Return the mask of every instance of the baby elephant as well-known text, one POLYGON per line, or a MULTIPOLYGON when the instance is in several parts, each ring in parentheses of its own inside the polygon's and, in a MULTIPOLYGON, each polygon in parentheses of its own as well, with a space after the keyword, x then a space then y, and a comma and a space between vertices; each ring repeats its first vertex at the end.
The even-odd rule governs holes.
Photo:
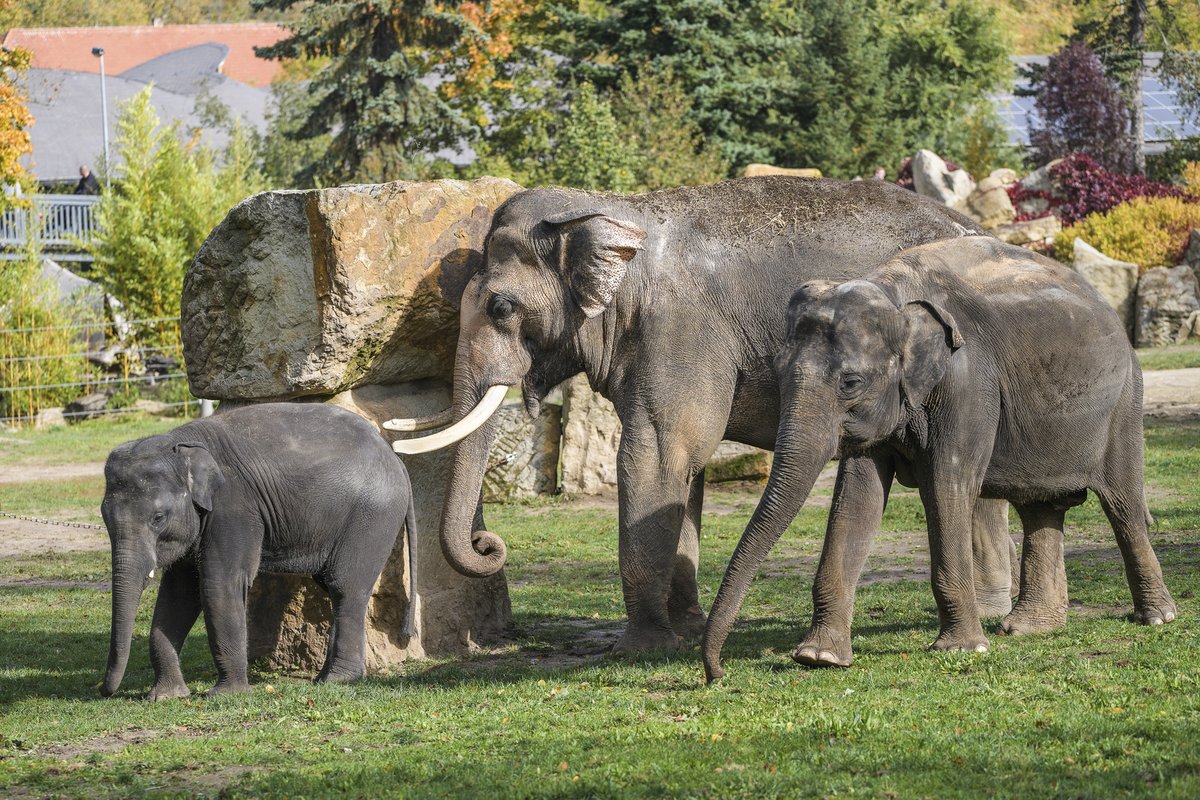
POLYGON ((1132 591, 1136 621, 1146 624, 1170 623, 1176 612, 1147 535, 1149 516, 1143 495, 1142 375, 1120 319, 1083 278, 1055 262, 987 237, 968 237, 924 245, 902 252, 859 281, 806 283, 791 299, 787 341, 774 361, 781 388, 781 419, 770 481, 733 556, 713 606, 702 646, 708 680, 720 677, 719 654, 752 578, 766 555, 801 507, 820 471, 840 445, 842 454, 824 547, 813 588, 813 623, 792 658, 806 664, 848 666, 852 658, 850 631, 855 586, 894 478, 918 489, 927 514, 934 593, 941 623, 933 649, 979 651, 988 646, 977 615, 972 578, 971 519, 976 497, 1009 499, 1025 527, 1019 600, 1000 626, 1003 633, 1046 630, 1066 622, 1067 593, 1062 559, 1063 513, 1094 491, 1114 529, 1132 591))
MULTIPOLYGON (((333 614, 326 661, 316 681, 351 681, 365 673, 365 614, 370 596, 403 524, 407 531, 410 587, 415 587, 415 518, 408 472, 373 425, 349 411, 324 404, 273 403, 243 407, 180 426, 171 432, 120 445, 107 459, 102 514, 111 539, 113 570, 111 646, 101 694, 109 696, 119 688, 127 663, 133 625, 140 596, 156 569, 164 570, 150 631, 150 655, 156 678, 149 700, 188 696, 189 690, 180 671, 179 652, 202 608, 219 679, 209 694, 247 691, 247 593, 258 571, 309 574, 331 595, 333 614)), ((412 636, 415 604, 411 595, 403 633, 412 636)))

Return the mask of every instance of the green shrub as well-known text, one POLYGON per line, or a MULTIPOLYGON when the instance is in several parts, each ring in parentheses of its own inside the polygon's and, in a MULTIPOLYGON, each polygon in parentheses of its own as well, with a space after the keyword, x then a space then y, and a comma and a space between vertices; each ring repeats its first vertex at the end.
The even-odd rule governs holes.
POLYGON ((1106 213, 1090 215, 1063 230, 1056 239, 1054 253, 1059 260, 1070 261, 1074 239, 1078 237, 1110 257, 1138 264, 1142 271, 1157 266, 1181 263, 1192 230, 1200 228, 1200 204, 1189 198, 1163 197, 1159 198, 1141 198, 1116 206, 1106 213))

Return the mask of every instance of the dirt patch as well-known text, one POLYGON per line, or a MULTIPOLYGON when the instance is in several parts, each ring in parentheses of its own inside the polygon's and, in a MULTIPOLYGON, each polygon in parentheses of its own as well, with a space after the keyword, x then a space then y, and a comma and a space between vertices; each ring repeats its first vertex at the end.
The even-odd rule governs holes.
POLYGON ((0 518, 0 557, 26 556, 42 553, 58 553, 76 551, 109 551, 110 544, 106 531, 80 528, 53 526, 28 521, 0 518))
POLYGON ((40 755, 57 757, 66 761, 80 759, 95 754, 114 753, 132 745, 138 745, 164 736, 163 731, 148 729, 133 729, 93 738, 74 744, 44 748, 37 753, 40 755))
POLYGON ((93 462, 80 464, 58 465, 36 465, 0 466, 0 485, 51 480, 68 480, 91 477, 102 477, 104 473, 104 462, 93 462))
POLYGON ((0 589, 13 588, 46 589, 58 590, 87 589, 108 592, 110 588, 110 583, 106 581, 84 581, 80 582, 72 581, 43 580, 31 579, 8 579, 0 578, 0 589))

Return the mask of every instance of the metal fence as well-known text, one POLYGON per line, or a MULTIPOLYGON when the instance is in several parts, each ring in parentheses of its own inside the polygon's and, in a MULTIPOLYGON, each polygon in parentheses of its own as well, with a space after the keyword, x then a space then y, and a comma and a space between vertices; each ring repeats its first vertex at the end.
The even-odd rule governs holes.
POLYGON ((91 261, 92 257, 82 246, 91 241, 96 232, 95 207, 101 198, 90 195, 74 195, 42 194, 33 196, 27 203, 10 208, 0 215, 0 260, 11 260, 22 257, 31 236, 36 237, 42 250, 57 260, 66 261, 91 261))
POLYGON ((0 423, 11 426, 37 423, 40 412, 61 407, 65 419, 145 412, 171 412, 193 417, 199 410, 201 402, 188 394, 177 318, 149 319, 50 326, 25 325, 17 318, 13 328, 0 329, 0 423), (102 392, 110 396, 103 407, 72 409, 70 401, 102 392), (167 332, 164 342, 149 346, 138 345, 136 330, 153 327, 161 338, 164 325, 167 332))

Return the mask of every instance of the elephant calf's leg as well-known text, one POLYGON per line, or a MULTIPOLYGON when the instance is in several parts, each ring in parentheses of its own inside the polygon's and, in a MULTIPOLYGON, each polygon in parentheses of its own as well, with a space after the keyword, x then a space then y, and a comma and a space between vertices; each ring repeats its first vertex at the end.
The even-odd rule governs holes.
POLYGON ((358 590, 344 596, 335 589, 330 592, 333 609, 333 616, 325 664, 316 678, 315 682, 347 682, 359 679, 365 675, 365 617, 370 592, 369 588, 366 592, 358 590))
POLYGON ((668 606, 668 612, 674 633, 684 639, 697 638, 703 634, 707 618, 699 604, 697 578, 701 516, 704 493, 704 471, 702 470, 693 478, 690 488, 674 562, 668 606))
POLYGON ((856 585, 881 520, 892 478, 892 469, 889 462, 866 457, 843 458, 839 466, 821 559, 813 586, 813 618, 808 632, 792 654, 794 661, 812 666, 848 666, 852 663, 851 626, 856 585))
POLYGON ((246 600, 251 577, 244 574, 226 574, 216 571, 217 578, 204 579, 205 622, 211 648, 218 674, 218 680, 208 694, 214 695, 249 691, 247 660, 247 645, 246 600))
POLYGON ((978 490, 974 487, 954 486, 949 476, 935 476, 931 490, 922 485, 922 498, 925 503, 928 521, 932 567, 932 585, 939 612, 940 632, 930 649, 939 650, 984 652, 990 646, 980 624, 974 589, 971 528, 972 512, 978 490))
POLYGON ((1149 514, 1141 491, 1131 491, 1123 498, 1111 492, 1097 490, 1100 501, 1112 525, 1122 554, 1127 578, 1133 597, 1135 622, 1146 625, 1157 625, 1172 622, 1177 616, 1176 606, 1163 581, 1161 568, 1148 537, 1149 514))
POLYGON ((164 572, 151 625, 150 640, 150 655, 156 681, 147 699, 154 701, 188 696, 190 691, 181 672, 179 656, 185 640, 201 611, 200 588, 195 566, 188 562, 177 562, 164 572))
POLYGON ((1000 633, 1014 635, 1046 631, 1060 627, 1066 623, 1068 595, 1064 561, 1063 538, 1064 511, 1046 503, 1032 503, 1017 506, 1024 530, 1021 565, 1020 593, 1014 608, 1003 620, 998 629, 1000 633))

